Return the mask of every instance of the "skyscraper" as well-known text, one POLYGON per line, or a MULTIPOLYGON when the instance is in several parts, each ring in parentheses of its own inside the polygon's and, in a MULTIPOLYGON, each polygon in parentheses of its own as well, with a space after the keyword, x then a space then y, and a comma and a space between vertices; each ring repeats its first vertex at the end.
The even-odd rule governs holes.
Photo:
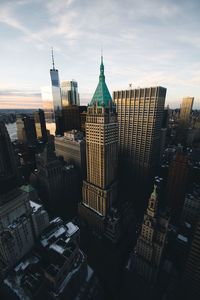
POLYGON ((115 91, 113 95, 113 99, 116 105, 118 118, 119 130, 118 134, 119 138, 119 158, 121 166, 125 166, 125 174, 128 174, 129 178, 134 178, 138 184, 145 183, 153 180, 157 162, 159 161, 160 141, 161 130, 164 107, 166 92, 166 88, 160 87, 142 88, 131 90, 115 91))
POLYGON ((8 132, 4 122, 0 121, 0 195, 8 191, 13 187, 17 185, 17 165, 14 152, 8 132))
POLYGON ((0 267, 0 277, 5 274, 6 269, 10 269, 12 267, 26 254, 30 251, 34 244, 34 237, 38 236, 49 224, 49 219, 47 214, 41 206, 32 201, 33 193, 32 195, 33 189, 31 186, 22 186, 20 189, 18 188, 11 189, 11 190, 3 195, 0 195, 0 262, 4 261, 4 268, 0 267))
POLYGON ((62 108, 61 93, 59 77, 58 71, 55 67, 53 52, 53 48, 52 51, 52 61, 53 67, 54 68, 50 69, 50 74, 52 87, 52 91, 54 108, 55 117, 56 125, 56 134, 61 134, 62 132, 62 108))
POLYGON ((148 282, 154 283, 156 281, 158 273, 165 244, 166 237, 168 229, 169 221, 169 217, 167 213, 161 213, 158 209, 158 200, 157 185, 154 185, 154 189, 149 200, 147 209, 143 220, 141 232, 136 245, 132 259, 132 265, 134 270, 142 277, 148 282))
POLYGON ((88 107, 86 119, 86 142, 87 176, 87 180, 83 181, 83 187, 82 191, 83 201, 79 208, 81 213, 87 220, 90 224, 90 221, 95 228, 95 222, 98 223, 99 229, 100 231, 104 229, 103 223, 105 218, 108 214, 113 204, 116 199, 117 185, 116 181, 117 177, 118 142, 118 130, 117 117, 114 105, 105 81, 103 59, 103 57, 101 60, 99 82, 92 99, 88 107))
POLYGON ((30 145, 34 145, 37 139, 37 137, 35 125, 35 121, 33 117, 28 115, 23 115, 21 116, 17 116, 17 120, 16 122, 17 128, 17 132, 18 140, 23 143, 26 143, 30 145))
POLYGON ((37 155, 36 159, 37 161, 37 170, 36 176, 37 174, 38 187, 39 195, 43 202, 45 207, 46 207, 48 212, 50 212, 54 215, 56 214, 59 208, 59 204, 62 200, 62 183, 63 185, 62 176, 62 163, 57 159, 53 149, 51 145, 47 143, 45 148, 43 152, 37 155))
POLYGON ((34 116, 35 126, 36 131, 37 139, 44 141, 42 142, 47 142, 47 134, 45 118, 44 111, 40 109, 38 111, 34 112, 34 116))
POLYGON ((188 299, 192 299, 196 300, 200 298, 200 254, 199 256, 200 250, 200 217, 197 223, 190 250, 188 258, 186 262, 184 274, 183 278, 184 280, 184 287, 188 292, 188 299))
POLYGON ((66 80, 61 82, 61 88, 62 104, 62 108, 64 108, 70 105, 78 105, 79 107, 80 103, 78 89, 78 83, 74 80, 68 81, 66 80))
POLYGON ((67 132, 65 132, 63 137, 55 137, 55 147, 56 155, 59 156, 63 156, 64 160, 73 164, 77 167, 80 172, 82 178, 86 178, 86 149, 85 140, 83 139, 83 135, 82 133, 75 130, 67 132))
POLYGON ((80 117, 79 106, 75 105, 68 105, 70 106, 66 106, 62 111, 62 115, 63 129, 64 132, 69 131, 74 129, 76 130, 80 130, 80 117))
POLYGON ((180 122, 186 125, 189 125, 191 116, 192 110, 194 99, 193 97, 186 97, 188 98, 183 98, 180 111, 180 122))
POLYGON ((45 113, 46 127, 48 131, 49 129, 50 134, 56 135, 55 134, 56 129, 55 120, 54 109, 52 92, 52 88, 49 86, 45 86, 41 88, 42 101, 43 105, 44 115, 45 113))
POLYGON ((172 213, 174 221, 178 222, 178 220, 181 214, 184 202, 189 175, 189 163, 187 155, 181 154, 177 154, 174 159, 171 163, 169 169, 169 171, 167 183, 167 189, 166 193, 167 199, 167 205, 172 209, 172 213))

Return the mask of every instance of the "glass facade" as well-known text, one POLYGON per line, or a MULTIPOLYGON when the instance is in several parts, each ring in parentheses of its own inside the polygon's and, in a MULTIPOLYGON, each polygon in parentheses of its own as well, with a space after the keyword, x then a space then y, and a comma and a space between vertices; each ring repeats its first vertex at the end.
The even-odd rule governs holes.
POLYGON ((66 80, 61 82, 61 90, 62 104, 62 108, 64 108, 70 105, 78 105, 79 107, 80 103, 78 91, 78 84, 77 82, 73 80, 71 81, 66 81, 66 80))
POLYGON ((52 92, 52 88, 49 86, 45 86, 41 88, 42 99, 43 105, 44 115, 45 113, 46 126, 47 130, 49 130, 51 134, 55 135, 55 128, 56 130, 54 111, 54 106, 52 92))
POLYGON ((54 69, 51 69, 50 72, 52 88, 52 93, 54 106, 54 110, 56 117, 57 115, 60 116, 61 114, 62 107, 61 102, 61 95, 59 79, 58 70, 54 69))

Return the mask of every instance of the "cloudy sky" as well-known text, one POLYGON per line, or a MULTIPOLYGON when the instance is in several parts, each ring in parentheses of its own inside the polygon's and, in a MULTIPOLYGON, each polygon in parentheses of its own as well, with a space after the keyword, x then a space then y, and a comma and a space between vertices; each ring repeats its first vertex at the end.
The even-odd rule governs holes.
POLYGON ((96 87, 98 79, 101 46, 103 46, 106 79, 110 92, 117 89, 127 89, 130 82, 135 87, 147 87, 153 85, 161 85, 168 88, 166 103, 173 107, 179 107, 181 99, 185 96, 195 96, 195 108, 200 108, 200 0, 31 0, 0 0, 0 108, 33 107, 41 107, 40 87, 50 85, 49 70, 51 66, 50 47, 54 47, 56 66, 59 70, 60 80, 74 79, 78 81, 80 94, 82 103, 87 103, 96 87))

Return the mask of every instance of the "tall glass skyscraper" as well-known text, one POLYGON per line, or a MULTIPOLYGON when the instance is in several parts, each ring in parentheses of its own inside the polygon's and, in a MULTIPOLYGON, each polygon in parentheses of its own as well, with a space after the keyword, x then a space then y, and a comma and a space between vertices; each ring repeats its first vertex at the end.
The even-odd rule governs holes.
POLYGON ((58 70, 56 69, 55 68, 53 52, 53 49, 52 52, 52 60, 53 68, 51 69, 50 70, 51 83, 52 87, 52 92, 54 108, 55 117, 56 125, 56 134, 61 134, 62 132, 62 123, 61 119, 62 113, 62 109, 61 92, 59 78, 58 70))
POLYGON ((78 91, 78 84, 77 82, 73 80, 71 81, 66 81, 66 80, 61 82, 61 88, 62 104, 62 108, 64 108, 70 105, 78 105, 79 107, 80 103, 78 91))

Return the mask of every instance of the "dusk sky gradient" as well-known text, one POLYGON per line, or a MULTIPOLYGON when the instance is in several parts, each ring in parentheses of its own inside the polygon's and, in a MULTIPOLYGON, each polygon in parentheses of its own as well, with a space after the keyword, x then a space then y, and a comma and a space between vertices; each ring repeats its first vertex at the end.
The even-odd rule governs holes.
POLYGON ((101 45, 103 47, 106 81, 110 91, 129 88, 129 82, 135 87, 146 87, 160 85, 167 88, 167 96, 166 103, 173 107, 179 107, 183 97, 190 96, 195 96, 195 108, 200 108, 200 0, 194 0, 92 0, 10 0, 0 0, 0 108, 41 107, 41 87, 50 85, 51 47, 54 46, 55 64, 59 71, 60 80, 68 80, 73 79, 78 80, 81 103, 87 104, 97 86, 99 71, 101 45))

